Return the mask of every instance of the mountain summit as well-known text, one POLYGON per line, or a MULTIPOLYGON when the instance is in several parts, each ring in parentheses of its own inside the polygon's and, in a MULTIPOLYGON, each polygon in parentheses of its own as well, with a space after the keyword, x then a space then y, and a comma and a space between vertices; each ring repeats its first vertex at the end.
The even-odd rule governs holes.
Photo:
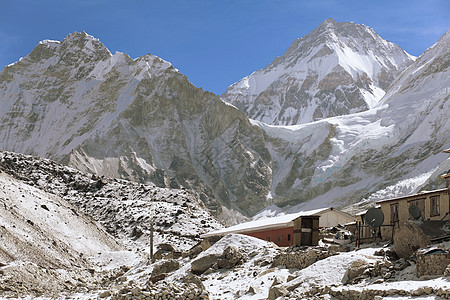
POLYGON ((265 68, 255 72, 230 86, 222 96, 223 100, 236 106, 245 112, 252 119, 275 125, 291 125, 307 123, 320 119, 363 111, 375 107, 385 93, 397 74, 414 61, 415 57, 410 55, 397 45, 383 39, 372 29, 364 25, 347 22, 337 22, 329 18, 307 35, 294 41, 284 54, 276 59, 265 68))
POLYGON ((244 113, 220 100, 218 96, 195 87, 168 62, 150 54, 134 59, 123 53, 111 54, 101 42, 86 33, 71 33, 61 42, 48 40, 40 42, 31 53, 18 62, 5 68, 0 73, 0 148, 53 159, 74 166, 80 170, 116 178, 124 178, 140 182, 152 182, 161 187, 183 187, 195 190, 208 207, 217 214, 221 213, 221 204, 247 214, 252 214, 266 205, 266 197, 270 188, 270 155, 264 145, 263 132, 249 122, 244 113))

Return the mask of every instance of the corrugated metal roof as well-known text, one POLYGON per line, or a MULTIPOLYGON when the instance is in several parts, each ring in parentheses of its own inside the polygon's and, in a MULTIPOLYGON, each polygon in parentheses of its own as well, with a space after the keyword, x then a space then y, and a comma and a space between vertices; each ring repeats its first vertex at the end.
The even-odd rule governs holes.
POLYGON ((230 233, 244 233, 251 232, 268 229, 273 229, 286 227, 293 226, 293 221, 299 217, 304 216, 310 216, 317 215, 319 216, 324 213, 331 210, 331 208, 321 208, 316 210, 302 211, 297 213, 284 215, 276 217, 257 220, 239 224, 237 225, 215 231, 211 232, 201 235, 202 238, 211 236, 220 235, 224 235, 230 233))

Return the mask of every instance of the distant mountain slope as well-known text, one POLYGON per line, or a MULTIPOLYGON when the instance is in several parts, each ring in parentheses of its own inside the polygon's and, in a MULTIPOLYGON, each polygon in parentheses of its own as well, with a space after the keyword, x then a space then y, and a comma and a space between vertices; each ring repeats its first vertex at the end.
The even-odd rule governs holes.
POLYGON ((291 125, 308 123, 316 120, 363 111, 374 107, 383 96, 397 74, 415 59, 398 46, 381 38, 374 30, 364 25, 347 22, 336 22, 332 19, 328 19, 307 35, 294 41, 285 53, 263 69, 255 72, 230 86, 222 96, 223 100, 236 106, 245 112, 249 118, 273 125, 291 125))
MULTIPOLYGON (((294 209, 308 201, 309 207, 342 206, 359 201, 375 192, 412 178, 425 179, 447 157, 439 151, 449 147, 448 100, 449 77, 448 62, 448 33, 396 78, 384 98, 370 110, 294 126, 276 126, 249 120, 243 112, 224 102, 217 96, 197 88, 167 62, 149 54, 134 60, 121 53, 111 54, 98 40, 84 33, 73 33, 61 42, 43 41, 26 57, 0 71, 0 147, 7 150, 48 157, 94 174, 127 179, 142 183, 154 182, 159 187, 192 190, 212 213, 229 222, 235 221, 235 210, 249 216, 272 204, 294 209)), ((365 26, 328 20, 321 25, 328 31, 330 26, 356 28, 367 34, 370 41, 375 38, 365 26)), ((412 61, 403 51, 396 66, 412 61)))
POLYGON ((62 42, 43 41, 27 56, 18 62, 6 67, 0 74, 0 147, 6 150, 31 154, 63 161, 81 170, 108 176, 125 178, 142 182, 151 181, 162 187, 185 187, 197 191, 210 209, 218 214, 222 213, 221 204, 251 215, 263 205, 270 186, 270 155, 265 146, 262 131, 251 125, 244 113, 224 103, 215 95, 195 87, 169 63, 149 54, 134 60, 124 53, 111 54, 100 41, 84 33, 71 33, 62 42))
MULTIPOLYGON (((436 44, 431 47, 400 75, 388 91, 379 106, 367 111, 350 115, 332 118, 308 124, 293 126, 272 126, 259 122, 253 121, 264 129, 269 138, 268 146, 274 159, 272 194, 279 206, 294 206, 303 201, 312 200, 304 207, 334 205, 355 202, 377 191, 402 182, 410 187, 403 189, 392 189, 396 196, 414 191, 428 180, 439 182, 438 178, 429 178, 440 164, 448 164, 448 155, 441 152, 450 146, 450 32, 447 32, 436 44)), ((383 192, 383 197, 389 196, 383 192)), ((445 183, 440 181, 441 186, 445 183)))

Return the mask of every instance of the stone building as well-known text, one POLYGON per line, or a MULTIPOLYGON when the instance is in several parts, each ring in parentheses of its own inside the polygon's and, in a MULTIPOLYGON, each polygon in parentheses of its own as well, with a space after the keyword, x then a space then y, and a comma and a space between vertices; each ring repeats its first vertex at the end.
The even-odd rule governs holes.
MULTIPOLYGON (((446 187, 444 188, 431 191, 426 191, 411 195, 404 196, 396 198, 382 200, 377 202, 384 214, 384 222, 381 228, 382 240, 392 239, 394 232, 407 221, 414 219, 424 221, 420 224, 423 229, 434 227, 433 223, 439 224, 449 222, 450 218, 450 199, 449 195, 450 189, 450 171, 440 177, 446 180, 446 187), (412 205, 416 207, 411 208, 412 205)), ((444 153, 450 153, 450 149, 446 149, 444 153)))
POLYGON ((449 188, 439 189, 440 190, 429 191, 402 197, 383 200, 377 202, 385 216, 383 225, 392 225, 390 226, 381 226, 381 235, 383 240, 393 239, 393 232, 409 220, 416 219, 424 221, 448 221, 450 218, 450 209, 449 188), (418 208, 416 210, 420 211, 420 216, 416 217, 413 217, 410 212, 410 207, 414 205, 418 208))

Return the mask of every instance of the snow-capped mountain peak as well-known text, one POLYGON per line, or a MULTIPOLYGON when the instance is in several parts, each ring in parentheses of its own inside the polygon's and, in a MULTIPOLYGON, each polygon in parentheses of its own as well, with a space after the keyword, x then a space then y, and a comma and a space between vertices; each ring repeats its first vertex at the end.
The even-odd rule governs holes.
POLYGON ((0 138, 2 149, 48 157, 73 165, 82 170, 114 177, 122 177, 143 182, 151 181, 163 186, 194 188, 205 194, 202 198, 212 210, 219 214, 223 212, 217 199, 228 205, 252 212, 260 209, 259 200, 265 201, 268 190, 270 158, 262 142, 262 132, 253 127, 241 111, 222 102, 219 97, 197 88, 170 63, 150 54, 145 55, 134 60, 124 53, 117 52, 112 55, 101 42, 85 33, 72 33, 60 42, 48 41, 42 42, 27 56, 19 62, 4 69, 0 74, 0 138), (237 207, 233 202, 240 199, 237 207))
POLYGON ((383 96, 397 73, 402 70, 415 59, 398 46, 381 38, 374 30, 364 25, 347 22, 337 22, 329 18, 307 35, 294 41, 285 53, 264 69, 257 71, 229 87, 222 96, 223 100, 232 104, 245 111, 249 117, 269 124, 290 125, 306 123, 319 119, 361 111, 375 107, 383 96))

